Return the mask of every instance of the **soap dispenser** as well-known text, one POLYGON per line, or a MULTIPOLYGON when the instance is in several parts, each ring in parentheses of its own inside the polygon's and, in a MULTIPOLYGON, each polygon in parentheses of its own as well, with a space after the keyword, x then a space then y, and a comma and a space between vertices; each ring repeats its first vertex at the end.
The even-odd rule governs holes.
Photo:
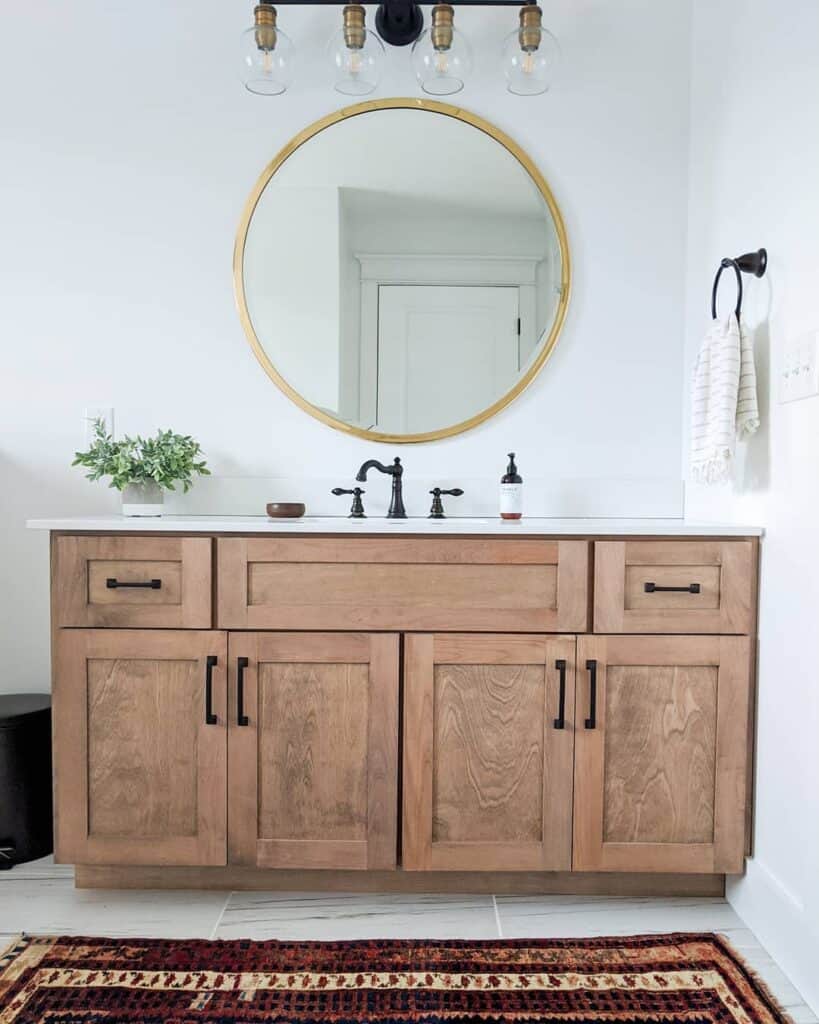
POLYGON ((500 487, 500 515, 501 519, 517 520, 521 519, 523 509, 522 478, 519 474, 515 462, 515 453, 509 453, 509 462, 506 472, 501 478, 500 487))

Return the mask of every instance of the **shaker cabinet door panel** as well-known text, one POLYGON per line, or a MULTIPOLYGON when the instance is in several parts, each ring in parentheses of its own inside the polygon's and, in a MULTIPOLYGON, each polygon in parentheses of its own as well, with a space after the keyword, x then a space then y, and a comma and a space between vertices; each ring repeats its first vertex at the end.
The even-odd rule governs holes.
POLYGON ((396 865, 399 636, 394 634, 230 633, 231 699, 229 745, 230 791, 230 861, 234 863, 269 868, 392 869, 396 865))
POLYGON ((578 639, 574 812, 574 870, 594 871, 733 873, 743 870, 747 792, 750 653, 747 637, 632 637, 601 636, 578 639))
POLYGON ((226 672, 227 650, 226 635, 218 632, 127 630, 62 630, 58 632, 55 688, 56 850, 60 861, 84 864, 175 865, 224 865, 226 861, 226 672))
POLYGON ((571 859, 571 827, 575 638, 513 635, 417 634, 405 638, 404 750, 403 767, 403 868, 410 870, 499 871, 569 870, 571 859))

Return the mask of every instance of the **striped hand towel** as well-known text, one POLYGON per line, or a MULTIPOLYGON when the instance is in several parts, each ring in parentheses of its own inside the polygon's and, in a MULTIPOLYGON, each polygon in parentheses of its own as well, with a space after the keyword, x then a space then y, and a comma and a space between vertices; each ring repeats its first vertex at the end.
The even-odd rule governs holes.
POLYGON ((740 324, 735 314, 726 319, 713 321, 701 345, 694 374, 692 394, 691 441, 691 471, 694 479, 704 483, 717 483, 728 479, 731 473, 736 442, 752 435, 759 427, 756 378, 752 343, 747 331, 740 324))

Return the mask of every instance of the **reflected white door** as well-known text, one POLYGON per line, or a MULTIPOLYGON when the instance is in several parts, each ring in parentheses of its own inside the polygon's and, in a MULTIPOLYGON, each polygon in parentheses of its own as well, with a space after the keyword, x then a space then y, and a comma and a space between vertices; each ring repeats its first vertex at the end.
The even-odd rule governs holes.
POLYGON ((379 287, 379 307, 377 428, 382 432, 421 433, 470 418, 505 394, 517 379, 519 364, 519 291, 517 287, 388 285, 379 287))

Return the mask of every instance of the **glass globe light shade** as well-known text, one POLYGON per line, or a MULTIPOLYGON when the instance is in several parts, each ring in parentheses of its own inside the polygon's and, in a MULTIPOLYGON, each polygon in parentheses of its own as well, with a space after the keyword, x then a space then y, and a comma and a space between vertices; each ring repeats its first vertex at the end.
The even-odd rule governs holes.
POLYGON ((248 91, 260 95, 272 96, 282 94, 292 83, 295 48, 289 37, 276 26, 266 26, 255 25, 241 34, 241 79, 248 91))
POLYGON ((552 84, 555 72, 560 59, 560 47, 554 35, 546 29, 540 28, 540 42, 537 48, 521 48, 520 32, 516 30, 509 34, 504 41, 502 55, 502 65, 509 92, 518 95, 538 95, 546 92, 552 84))
POLYGON ((437 96, 450 95, 461 91, 472 69, 472 58, 471 49, 467 39, 454 26, 451 30, 452 42, 447 48, 436 48, 433 44, 432 28, 425 30, 413 44, 411 58, 414 72, 421 87, 426 93, 437 96))
POLYGON ((362 45, 348 46, 346 30, 342 28, 331 37, 328 43, 328 53, 334 74, 334 89, 345 95, 360 96, 368 94, 376 89, 382 76, 385 60, 385 49, 380 39, 376 34, 365 29, 360 30, 363 41, 362 45))

